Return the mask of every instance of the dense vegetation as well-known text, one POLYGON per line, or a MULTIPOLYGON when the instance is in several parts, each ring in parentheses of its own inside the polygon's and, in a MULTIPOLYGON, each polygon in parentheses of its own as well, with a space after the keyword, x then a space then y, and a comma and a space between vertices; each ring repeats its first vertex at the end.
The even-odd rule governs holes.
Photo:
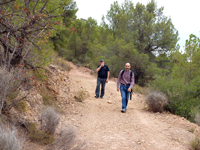
POLYGON ((100 27, 94 19, 90 18, 86 20, 78 19, 73 20, 67 29, 63 31, 53 39, 54 43, 55 49, 60 55, 75 63, 88 64, 90 68, 94 69, 99 62, 100 58, 104 58, 106 62, 110 67, 112 76, 116 77, 120 69, 124 67, 125 62, 130 62, 136 77, 136 82, 143 86, 149 81, 153 79, 155 73, 160 72, 156 66, 156 58, 154 54, 163 53, 161 54, 169 53, 175 46, 178 40, 178 33, 171 21, 171 19, 163 15, 163 8, 157 8, 155 1, 149 2, 146 6, 140 3, 134 4, 130 1, 126 0, 121 6, 116 1, 112 5, 106 16, 102 16, 102 22, 100 27))
MULTIPOLYGON (((157 8, 156 2, 153 0, 146 5, 140 3, 134 4, 129 0, 125 0, 123 4, 119 5, 117 1, 112 4, 106 15, 102 17, 102 21, 100 25, 91 17, 86 20, 84 19, 76 19, 76 17, 67 24, 65 29, 54 37, 52 39, 55 49, 59 55, 77 64, 83 65, 93 69, 95 69, 99 62, 100 58, 103 58, 110 67, 111 74, 113 77, 117 77, 119 72, 124 66, 125 62, 130 62, 135 75, 136 83, 142 86, 147 86, 156 91, 165 93, 168 97, 170 101, 168 108, 172 113, 192 119, 192 110, 199 110, 194 107, 199 105, 200 99, 199 101, 200 91, 199 86, 200 82, 199 77, 199 62, 200 58, 199 47, 199 38, 194 35, 190 35, 189 39, 185 42, 185 51, 181 54, 179 45, 177 45, 178 37, 178 32, 175 28, 170 18, 165 16, 163 13, 164 7, 157 8)), ((72 6, 76 9, 76 5, 72 6)))

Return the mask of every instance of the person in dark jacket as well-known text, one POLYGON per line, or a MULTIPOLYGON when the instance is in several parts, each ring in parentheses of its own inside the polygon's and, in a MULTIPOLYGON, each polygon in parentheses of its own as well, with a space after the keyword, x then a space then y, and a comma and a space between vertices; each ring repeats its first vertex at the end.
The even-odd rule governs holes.
POLYGON ((104 98, 103 97, 105 93, 105 84, 108 82, 110 73, 109 68, 106 64, 105 66, 105 63, 103 59, 100 60, 100 64, 97 68, 96 71, 98 72, 97 83, 95 94, 97 95, 94 97, 99 98, 100 95, 100 98, 104 98), (101 94, 100 91, 100 84, 101 86, 101 94))

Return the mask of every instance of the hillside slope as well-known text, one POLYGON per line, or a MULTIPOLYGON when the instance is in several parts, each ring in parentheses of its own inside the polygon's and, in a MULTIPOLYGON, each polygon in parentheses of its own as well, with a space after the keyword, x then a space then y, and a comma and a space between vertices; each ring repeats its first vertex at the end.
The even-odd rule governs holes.
POLYGON ((82 103, 78 102, 76 104, 72 104, 73 108, 72 109, 68 109, 66 115, 63 116, 61 120, 61 125, 67 125, 65 124, 75 125, 78 132, 79 137, 84 140, 87 144, 89 150, 131 150, 129 149, 137 150, 141 149, 154 150, 185 150, 192 149, 189 142, 194 139, 195 135, 200 129, 196 124, 191 123, 187 120, 178 116, 173 115, 168 113, 152 113, 145 110, 144 100, 144 96, 134 93, 131 101, 129 101, 128 110, 126 113, 121 113, 121 98, 120 93, 116 91, 116 81, 110 81, 106 86, 106 90, 105 95, 103 99, 94 99, 95 94, 94 93, 96 85, 96 77, 89 74, 89 69, 83 68, 78 68, 70 62, 71 67, 73 68, 69 73, 71 81, 71 85, 73 86, 72 90, 76 91, 76 87, 85 89, 89 93, 89 97, 82 103), (194 133, 188 131, 190 130, 194 130, 194 133))

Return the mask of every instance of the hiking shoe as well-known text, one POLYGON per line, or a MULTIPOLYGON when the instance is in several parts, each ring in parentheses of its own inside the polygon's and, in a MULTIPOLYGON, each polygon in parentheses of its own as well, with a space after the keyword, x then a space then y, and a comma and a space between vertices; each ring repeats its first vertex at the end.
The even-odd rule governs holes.
POLYGON ((103 99, 103 97, 99 97, 102 99, 103 99))
POLYGON ((95 98, 100 98, 96 96, 95 96, 95 98))
POLYGON ((124 109, 122 109, 121 112, 124 113, 127 111, 124 109))

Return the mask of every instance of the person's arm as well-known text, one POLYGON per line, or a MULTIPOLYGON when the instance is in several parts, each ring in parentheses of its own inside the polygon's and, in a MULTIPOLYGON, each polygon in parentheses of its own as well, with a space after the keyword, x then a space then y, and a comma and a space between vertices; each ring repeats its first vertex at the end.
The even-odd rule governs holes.
POLYGON ((132 73, 131 83, 129 88, 128 91, 131 91, 132 88, 135 83, 135 80, 134 73, 132 73))
POLYGON ((120 71, 117 82, 117 91, 119 91, 120 83, 121 79, 121 75, 122 71, 120 71))
POLYGON ((102 65, 101 65, 96 69, 96 73, 97 72, 101 69, 102 65))
POLYGON ((108 82, 110 74, 110 71, 107 72, 107 77, 106 82, 108 82))

